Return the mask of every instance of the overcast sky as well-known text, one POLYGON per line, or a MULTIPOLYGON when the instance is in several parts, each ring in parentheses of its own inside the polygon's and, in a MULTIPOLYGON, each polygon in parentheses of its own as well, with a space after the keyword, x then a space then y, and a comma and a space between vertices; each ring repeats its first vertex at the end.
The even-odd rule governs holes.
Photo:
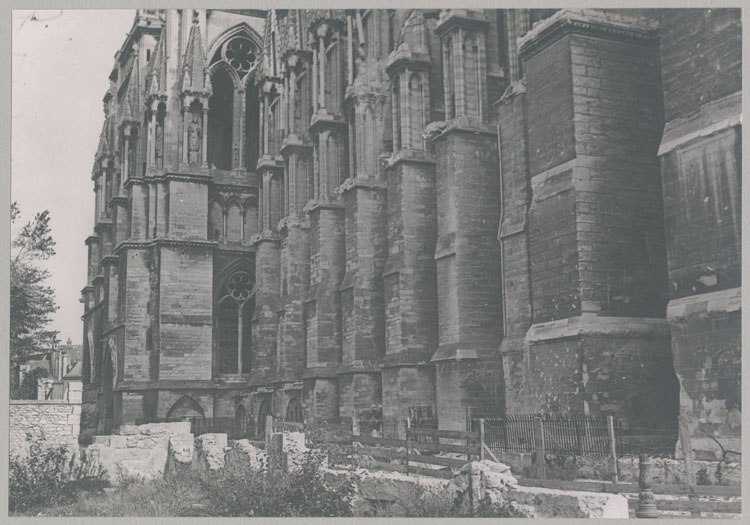
POLYGON ((133 22, 135 10, 85 10, 49 11, 13 11, 12 60, 12 146, 11 199, 19 203, 23 223, 39 211, 49 210, 57 254, 48 264, 52 277, 50 283, 55 290, 59 310, 55 315, 52 328, 60 332, 59 337, 63 342, 70 338, 74 344, 81 344, 83 304, 79 303, 80 291, 86 284, 87 252, 84 239, 93 233, 94 205, 93 183, 90 178, 94 157, 103 120, 102 99, 109 86, 108 76, 114 63, 114 55, 121 45, 133 22))

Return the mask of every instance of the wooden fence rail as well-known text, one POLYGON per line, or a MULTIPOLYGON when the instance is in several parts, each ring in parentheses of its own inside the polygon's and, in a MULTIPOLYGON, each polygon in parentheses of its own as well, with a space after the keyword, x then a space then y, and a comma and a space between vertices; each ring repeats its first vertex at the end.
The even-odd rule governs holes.
POLYGON ((428 429, 412 429, 407 426, 406 439, 352 435, 351 462, 357 466, 444 478, 452 477, 453 471, 462 467, 474 457, 478 459, 481 453, 481 446, 478 442, 479 434, 475 432, 428 429), (465 455, 465 458, 447 457, 441 454, 456 454, 465 455), (459 445, 458 440, 467 442, 459 445))
MULTIPOLYGON (((700 517, 700 513, 741 513, 741 501, 709 501, 696 499, 709 497, 741 498, 741 486, 691 485, 679 485, 663 484, 651 486, 651 490, 656 495, 682 497, 687 497, 691 499, 654 499, 657 511, 669 511, 690 512, 693 517, 700 517)), ((554 489, 629 495, 633 496, 639 494, 640 488, 637 483, 618 483, 579 481, 547 480, 518 478, 519 485, 554 489)), ((629 508, 634 511, 638 508, 639 501, 636 497, 629 497, 628 502, 629 508)))

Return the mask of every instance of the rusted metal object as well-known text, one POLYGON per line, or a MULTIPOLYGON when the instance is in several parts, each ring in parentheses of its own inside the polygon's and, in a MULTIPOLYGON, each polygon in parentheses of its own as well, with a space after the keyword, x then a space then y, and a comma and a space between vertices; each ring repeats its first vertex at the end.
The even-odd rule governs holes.
POLYGON ((639 501, 635 513, 637 518, 658 518, 658 513, 654 499, 654 495, 652 489, 652 477, 651 468, 652 464, 647 454, 640 454, 639 461, 639 478, 638 482, 640 490, 639 495, 639 501))

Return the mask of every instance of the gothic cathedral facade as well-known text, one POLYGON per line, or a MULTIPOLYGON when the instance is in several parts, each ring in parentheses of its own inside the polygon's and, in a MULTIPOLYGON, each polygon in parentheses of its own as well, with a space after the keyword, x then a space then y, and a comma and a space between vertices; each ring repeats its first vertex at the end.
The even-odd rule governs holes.
POLYGON ((535 412, 613 414, 627 428, 688 429, 703 456, 718 454, 712 435, 740 445, 740 185, 741 31, 739 10, 469 10, 140 10, 115 60, 104 102, 105 118, 92 174, 96 198, 93 234, 88 239, 88 281, 84 289, 84 433, 111 433, 118 425, 181 417, 236 418, 260 433, 267 415, 296 422, 350 416, 356 428, 399 434, 408 421, 462 431, 473 417, 535 412))

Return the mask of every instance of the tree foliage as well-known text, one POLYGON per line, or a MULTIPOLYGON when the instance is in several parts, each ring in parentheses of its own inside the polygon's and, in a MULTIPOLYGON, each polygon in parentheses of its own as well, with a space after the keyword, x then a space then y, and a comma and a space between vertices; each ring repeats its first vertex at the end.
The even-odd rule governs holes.
MULTIPOLYGON (((10 330, 11 369, 26 356, 49 350, 56 341, 57 332, 48 328, 52 315, 57 309, 54 291, 46 282, 49 276, 49 271, 39 266, 40 262, 47 260, 55 254, 55 242, 51 234, 49 211, 45 210, 35 215, 33 219, 14 231, 11 243, 10 330)), ((15 228, 20 215, 20 209, 14 201, 11 205, 11 225, 15 228)))

